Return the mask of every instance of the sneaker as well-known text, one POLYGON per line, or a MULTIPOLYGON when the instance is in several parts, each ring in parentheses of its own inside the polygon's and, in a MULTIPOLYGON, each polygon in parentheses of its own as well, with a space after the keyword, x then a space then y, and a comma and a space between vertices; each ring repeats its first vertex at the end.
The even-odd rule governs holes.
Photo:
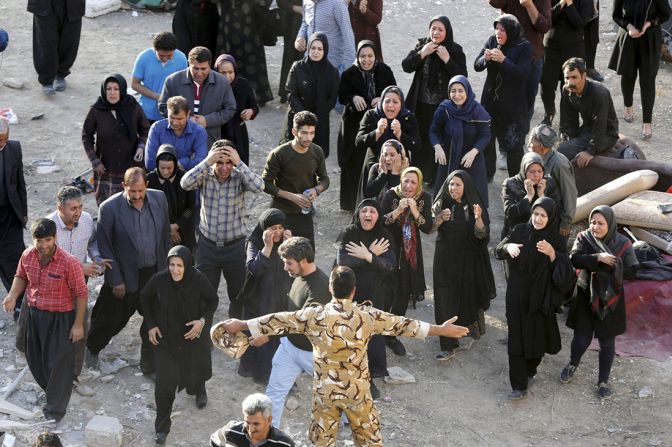
POLYGON ((154 437, 155 444, 160 445, 164 445, 166 441, 167 435, 167 433, 159 432, 160 433, 156 433, 154 437))
POLYGON ((372 379, 370 382, 370 390, 371 396, 373 400, 379 399, 381 396, 380 390, 378 388, 373 381, 372 379))
POLYGON ((612 396, 612 392, 610 388, 606 382, 601 382, 598 384, 598 388, 597 392, 600 399, 605 400, 610 399, 612 396))
POLYGON ((61 92, 65 91, 67 84, 65 79, 60 77, 57 77, 54 81, 53 86, 55 91, 57 92, 61 92))
POLYGON ((203 393, 197 394, 195 399, 197 408, 202 409, 206 407, 208 401, 207 394, 205 391, 203 393))
POLYGON ((451 359, 455 356, 455 354, 454 350, 450 350, 446 351, 442 351, 435 355, 436 360, 441 361, 447 361, 451 359))
POLYGON ((42 88, 42 93, 46 96, 53 96, 57 93, 56 92, 53 85, 43 85, 42 88))
POLYGON ((386 336, 385 341, 386 346, 390 348, 395 354, 399 356, 403 356, 406 355, 406 350, 403 344, 395 337, 387 337, 386 336))
POLYGON ((504 153, 499 153, 499 154, 496 165, 498 170, 508 170, 506 154, 504 153))
POLYGON ((95 369, 98 370, 99 368, 99 355, 93 353, 87 349, 86 352, 86 366, 91 369, 95 369))
POLYGON ((593 80, 598 82, 602 82, 604 81, 604 77, 594 68, 588 68, 586 72, 587 76, 593 80))
POLYGON ((560 381, 565 384, 569 383, 572 381, 574 374, 576 370, 576 366, 572 365, 573 364, 568 364, 561 372, 560 377, 560 381))
POLYGON ((510 394, 507 396, 508 400, 513 401, 519 400, 523 399, 527 397, 527 390, 512 390, 510 394))

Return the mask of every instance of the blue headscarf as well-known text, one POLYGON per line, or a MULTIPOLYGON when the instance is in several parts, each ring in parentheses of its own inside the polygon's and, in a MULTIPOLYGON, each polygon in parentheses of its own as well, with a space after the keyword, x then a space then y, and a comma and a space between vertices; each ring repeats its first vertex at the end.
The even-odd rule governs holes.
MULTIPOLYGON (((463 148, 463 123, 478 121, 490 122, 490 117, 486 110, 476 101, 475 94, 467 78, 462 75, 457 75, 450 79, 448 89, 454 84, 459 83, 464 87, 468 97, 462 106, 458 106, 449 99, 443 101, 441 105, 447 109, 448 115, 448 124, 451 138, 450 159, 459 163, 463 148)), ((457 167, 450 166, 451 171, 457 167)))

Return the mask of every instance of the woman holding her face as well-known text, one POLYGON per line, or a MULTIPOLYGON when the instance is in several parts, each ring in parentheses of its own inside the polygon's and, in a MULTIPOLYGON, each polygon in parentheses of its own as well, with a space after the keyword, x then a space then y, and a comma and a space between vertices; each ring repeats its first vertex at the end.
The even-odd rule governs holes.
MULTIPOLYGON (((434 216, 433 229, 438 231, 434 256, 433 272, 435 316, 437 322, 443 322, 456 314, 462 325, 470 328, 470 337, 477 340, 485 331, 485 322, 483 312, 489 308, 490 301, 497 295, 487 247, 489 240, 489 216, 480 194, 471 177, 465 170, 455 170, 447 177, 436 196, 431 210, 434 216)), ((436 356, 436 360, 443 361, 451 359, 460 345, 457 339, 440 337, 440 351, 436 356)))
POLYGON ((345 70, 341 77, 339 89, 339 100, 345 107, 339 132, 337 149, 339 167, 341 168, 341 178, 340 203, 343 210, 354 210, 358 193, 357 189, 365 154, 365 150, 357 150, 355 142, 361 121, 366 111, 377 106, 380 101, 383 90, 387 87, 397 83, 389 66, 378 60, 374 43, 368 40, 362 40, 357 47, 357 58, 352 66, 345 70))
POLYGON ((339 82, 339 76, 338 71, 328 60, 329 45, 327 37, 324 33, 316 32, 310 36, 307 47, 307 55, 300 61, 295 62, 290 70, 286 86, 290 106, 287 112, 287 118, 283 127, 281 143, 287 142, 293 139, 292 131, 294 115, 298 112, 306 110, 315 114, 318 119, 315 136, 313 142, 321 147, 326 158, 330 153, 329 140, 329 113, 334 108, 338 94, 339 82))
POLYGON ((409 160, 403 146, 399 141, 391 139, 386 141, 383 145, 379 161, 371 167, 365 189, 365 198, 374 198, 380 203, 388 190, 399 185, 402 171, 409 167, 409 160))
POLYGON ((429 133, 429 140, 434 149, 435 159, 439 165, 434 190, 436 196, 448 174, 458 169, 464 169, 473 180, 483 201, 482 205, 488 208, 488 195, 486 169, 484 158, 484 151, 490 140, 490 115, 478 102, 469 82, 466 77, 460 75, 452 78, 448 87, 450 99, 444 100, 437 109, 429 133))
POLYGON ((499 259, 505 260, 508 265, 509 276, 506 294, 506 316, 508 328, 508 341, 509 375, 512 391, 509 395, 509 400, 517 400, 526 397, 529 384, 537 372, 537 368, 545 354, 555 354, 561 350, 561 340, 555 311, 562 306, 566 293, 574 283, 575 273, 568 256, 564 239, 558 233, 559 211, 555 202, 550 197, 541 197, 531 206, 531 215, 528 222, 516 225, 510 234, 502 240, 495 250, 495 256, 499 259))
MULTIPOLYGON (((415 308, 416 301, 423 301, 426 288, 421 239, 421 232, 428 233, 432 230, 431 203, 431 195, 423 190, 423 174, 417 167, 408 167, 401 173, 401 183, 385 193, 381 206, 384 217, 384 225, 388 227, 392 235, 394 243, 398 249, 396 279, 390 310, 393 314, 404 316, 410 300, 415 308)), ((398 355, 405 355, 405 348, 396 337, 386 337, 386 344, 398 355)))
POLYGON ((601 205, 592 210, 589 217, 589 229, 579 233, 570 254, 570 259, 574 267, 580 270, 575 291, 575 296, 571 304, 567 319, 567 326, 575 330, 572 341, 570 363, 561 371, 560 380, 563 384, 571 382, 583 355, 594 337, 598 339, 600 348, 597 393, 600 399, 611 398, 612 392, 608 382, 615 353, 615 338, 626 331, 626 313, 623 284, 623 280, 633 276, 638 261, 629 239, 618 233, 616 219, 613 211, 609 206, 601 205))

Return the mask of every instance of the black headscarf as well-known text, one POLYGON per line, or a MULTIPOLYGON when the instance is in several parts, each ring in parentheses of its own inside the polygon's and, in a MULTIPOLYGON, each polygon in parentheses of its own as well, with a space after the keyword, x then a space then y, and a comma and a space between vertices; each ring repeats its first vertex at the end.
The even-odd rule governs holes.
POLYGON ((314 88, 316 92, 324 92, 327 88, 327 84, 332 79, 331 74, 331 68, 332 66, 328 59, 329 45, 327 35, 321 32, 315 32, 309 37, 307 47, 307 53, 302 62, 307 65, 306 66, 314 83, 314 88), (320 61, 314 61, 310 59, 310 45, 317 40, 323 43, 324 55, 320 61))
POLYGON ((545 176, 545 168, 544 164, 543 159, 540 155, 534 152, 526 152, 521 160, 519 173, 515 176, 518 181, 524 182, 526 179, 527 171, 531 165, 536 164, 540 165, 544 171, 545 176))
POLYGON ((525 40, 523 29, 518 20, 513 14, 503 14, 496 19, 493 24, 494 29, 499 22, 507 33, 507 40, 502 49, 514 46, 525 40))
POLYGON ((175 281, 172 279, 172 275, 170 275, 171 280, 176 285, 188 283, 188 281, 191 277, 193 275, 194 269, 192 261, 192 256, 190 250, 186 246, 180 245, 176 245, 170 249, 167 256, 168 264, 171 257, 177 257, 181 258, 184 264, 184 274, 183 278, 179 281, 175 281))
POLYGON ((337 240, 340 249, 344 247, 350 242, 361 243, 368 247, 374 240, 384 238, 391 242, 392 238, 388 231, 383 227, 383 214, 379 203, 375 199, 369 198, 361 201, 354 212, 352 218, 351 223, 342 231, 337 240), (378 212, 378 219, 372 229, 368 231, 362 229, 359 217, 359 213, 362 208, 367 206, 374 207, 378 212))
POLYGON ((371 40, 361 40, 357 46, 356 57, 354 64, 360 71, 364 79, 366 87, 366 92, 365 99, 367 104, 371 104, 371 102, 375 96, 376 89, 374 72, 378 62, 378 58, 375 45, 371 40), (374 51, 375 59, 374 64, 370 70, 365 70, 360 66, 358 58, 361 50, 368 47, 374 51))
POLYGON ((97 109, 115 111, 117 115, 117 126, 131 139, 137 136, 137 127, 133 119, 135 109, 137 102, 133 97, 127 94, 127 83, 125 79, 122 75, 117 73, 109 75, 106 77, 101 86, 101 95, 92 106, 97 109), (120 99, 115 105, 108 102, 106 94, 106 84, 111 81, 115 82, 119 85, 120 95, 120 99))
MULTIPOLYGON (((270 208, 263 212, 260 216, 257 224, 247 239, 249 241, 255 244, 260 249, 264 247, 263 234, 264 231, 272 226, 279 224, 285 226, 286 222, 286 214, 281 210, 274 208, 270 208)), ((279 244, 274 244, 273 250, 277 250, 279 244)))
POLYGON ((169 209, 169 214, 171 221, 176 220, 180 217, 178 196, 177 189, 180 188, 178 174, 178 165, 177 154, 174 146, 167 144, 162 144, 157 151, 156 160, 156 166, 155 170, 156 174, 159 179, 160 189, 165 193, 169 209), (169 178, 164 178, 159 169, 159 161, 171 161, 174 165, 173 175, 169 178), (172 177, 173 181, 170 180, 172 177))
MULTIPOLYGON (((390 124, 392 120, 387 118, 384 112, 383 107, 383 103, 386 95, 390 93, 398 94, 401 104, 400 110, 398 114, 394 119, 400 120, 411 113, 409 109, 405 106, 405 97, 403 92, 401 88, 397 86, 388 86, 382 91, 380 96, 380 100, 376 106, 376 111, 377 115, 381 118, 385 118, 388 120, 388 124, 390 124)), ((397 139, 393 136, 389 138, 385 138, 384 142, 388 139, 397 139)), ((390 130, 390 126, 388 125, 388 129, 386 131, 390 130)))
POLYGON ((482 212, 482 219, 487 227, 489 224, 489 216, 486 208, 478 190, 471 176, 467 171, 461 170, 455 170, 449 174, 436 195, 432 207, 432 212, 434 216, 438 215, 444 207, 455 205, 456 210, 462 207, 468 216, 465 220, 473 219, 473 205, 478 204, 482 212), (463 182, 464 186, 462 199, 460 203, 456 202, 449 194, 449 183, 455 177, 459 177, 463 182))
MULTIPOLYGON (((444 39, 440 44, 444 46, 451 54, 454 53, 463 52, 462 47, 454 42, 452 25, 447 16, 436 16, 431 18, 429 24, 429 29, 431 29, 431 24, 436 21, 440 21, 444 26, 446 30, 446 35, 444 39)), ((438 81, 441 68, 444 63, 435 52, 425 59, 428 66, 428 76, 427 81, 430 88, 435 87, 438 81)), ((425 38, 421 38, 416 46, 415 50, 419 52, 428 42, 431 42, 431 35, 425 38)))

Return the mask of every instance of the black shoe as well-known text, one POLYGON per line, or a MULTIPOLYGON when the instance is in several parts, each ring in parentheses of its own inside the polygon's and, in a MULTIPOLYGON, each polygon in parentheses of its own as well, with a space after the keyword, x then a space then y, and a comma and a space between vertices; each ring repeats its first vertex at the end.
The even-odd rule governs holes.
POLYGON ((594 68, 588 68, 586 72, 587 76, 593 80, 598 82, 602 82, 604 81, 604 77, 594 68))
POLYGON ((527 397, 527 390, 512 390, 510 394, 507 396, 508 400, 514 401, 523 399, 527 397))
POLYGON ((85 357, 87 367, 93 369, 98 370, 100 365, 98 353, 92 353, 87 347, 86 354, 86 359, 85 357))
POLYGON ((381 396, 380 390, 377 387, 373 381, 371 381, 370 384, 370 390, 371 396, 373 400, 379 399, 381 396))
POLYGON ((442 351, 435 355, 436 360, 441 361, 447 361, 451 359, 455 356, 455 354, 454 350, 450 350, 446 351, 442 351))
POLYGON ((553 124, 554 115, 548 114, 546 114, 541 122, 541 124, 546 124, 544 125, 552 126, 553 124))
POLYGON ((166 441, 167 435, 167 433, 159 432, 160 433, 156 433, 154 437, 155 444, 160 445, 164 445, 166 441))
POLYGON ((598 385, 598 389, 597 391, 598 395, 602 400, 606 400, 611 398, 613 393, 606 382, 600 382, 598 385))
POLYGON ((139 367, 143 375, 148 376, 149 376, 155 373, 155 366, 153 360, 148 360, 141 355, 140 364, 139 362, 139 367))
POLYGON ((572 365, 573 364, 569 364, 561 371, 560 380, 561 382, 565 384, 569 383, 572 381, 574 374, 576 370, 576 366, 572 365))
POLYGON ((205 391, 202 393, 200 393, 196 395, 196 404, 197 408, 202 409, 206 407, 208 400, 206 392, 205 391))
POLYGON ((53 413, 47 410, 43 409, 43 414, 45 419, 48 420, 53 420, 57 423, 61 421, 65 415, 66 414, 59 414, 53 413))
POLYGON ((406 355, 406 350, 403 344, 395 337, 387 337, 386 336, 385 341, 386 346, 390 348, 395 354, 399 356, 403 356, 406 355))

